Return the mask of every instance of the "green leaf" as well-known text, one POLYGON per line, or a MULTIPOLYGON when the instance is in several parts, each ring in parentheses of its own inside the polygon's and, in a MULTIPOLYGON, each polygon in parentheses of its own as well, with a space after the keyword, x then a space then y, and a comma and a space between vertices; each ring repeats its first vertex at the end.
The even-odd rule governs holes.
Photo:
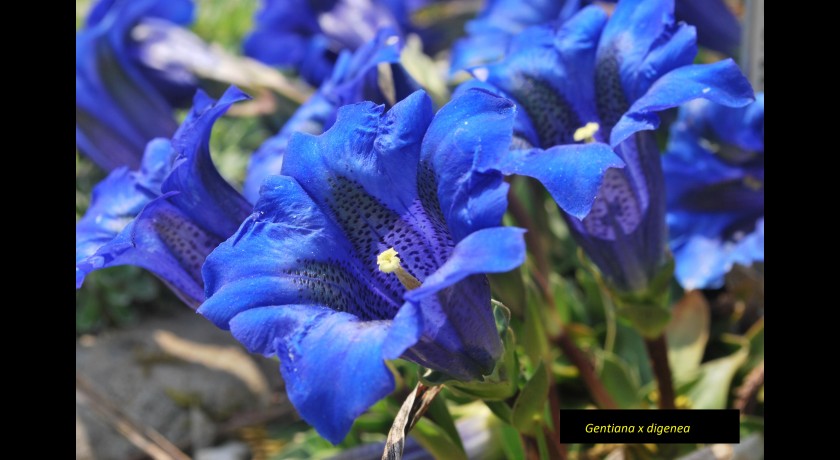
POLYGON ((642 408, 642 401, 639 381, 628 365, 620 357, 608 352, 597 350, 596 353, 601 364, 599 375, 600 379, 608 391, 620 408, 625 409, 638 408, 642 408))
POLYGON ((630 303, 624 302, 622 307, 619 311, 621 316, 629 320, 631 323, 642 336, 652 339, 658 337, 667 325, 670 319, 670 312, 662 308, 658 305, 649 303, 630 303))
POLYGON ((677 393, 686 396, 692 409, 722 409, 726 408, 733 378, 738 369, 746 362, 749 352, 748 342, 743 337, 729 336, 728 341, 738 347, 735 352, 724 357, 703 363, 695 372, 689 381, 677 386, 677 393))
POLYGON ((500 430, 500 432, 502 443, 502 449, 505 455, 505 458, 511 460, 525 460, 525 455, 520 436, 516 429, 509 425, 503 425, 500 430))
POLYGON ((645 385, 653 381, 653 373, 643 338, 631 327, 621 322, 617 322, 615 348, 614 353, 626 363, 630 371, 635 377, 641 385, 645 385))
POLYGON ((764 426, 765 426, 763 417, 748 415, 742 415, 740 422, 740 428, 741 438, 746 437, 754 433, 764 434, 764 426))
POLYGON ((614 301, 620 316, 628 320, 641 335, 649 339, 655 339, 663 333, 671 318, 669 298, 669 288, 673 278, 674 262, 670 257, 650 281, 649 285, 644 290, 628 292, 621 291, 605 280, 601 280, 614 301))
POLYGON ((402 51, 400 58, 400 62, 410 76, 416 80, 428 93, 438 107, 442 106, 449 101, 450 97, 449 91, 440 71, 433 60, 427 55, 423 53, 422 46, 422 42, 418 36, 412 34, 408 36, 402 51))
POLYGON ((521 390, 519 396, 514 404, 511 419, 513 426, 517 428, 520 432, 533 434, 537 431, 538 422, 542 419, 543 409, 546 403, 548 397, 549 381, 547 372, 543 363, 541 361, 532 377, 524 386, 521 390))
POLYGON ((689 291, 680 301, 676 303, 672 311, 672 319, 666 330, 669 363, 675 379, 680 379, 692 375, 700 365, 709 337, 710 313, 708 305, 701 291, 689 291))
POLYGON ((503 421, 508 424, 512 423, 512 411, 510 407, 506 402, 502 401, 485 400, 484 403, 497 417, 503 421))
POLYGON ((451 440, 445 429, 434 423, 427 418, 424 417, 419 419, 410 434, 415 440, 438 460, 467 460, 467 457, 462 448, 451 440))
POLYGON ((447 406, 445 398, 441 395, 432 401, 425 415, 443 430, 454 444, 463 452, 464 449, 461 438, 457 430, 456 426, 447 406))
POLYGON ((542 361, 548 352, 548 342, 543 322, 544 318, 541 311, 544 308, 542 296, 535 284, 529 280, 526 280, 526 295, 527 299, 523 333, 521 343, 529 359, 534 363, 542 361))
POLYGON ((760 318, 745 334, 745 338, 749 341, 749 359, 746 366, 747 369, 751 369, 758 365, 764 358, 764 318, 760 318))
POLYGON ((587 315, 586 309, 574 285, 561 276, 554 273, 549 275, 549 279, 553 292, 558 313, 563 324, 567 324, 577 320, 585 319, 587 315))

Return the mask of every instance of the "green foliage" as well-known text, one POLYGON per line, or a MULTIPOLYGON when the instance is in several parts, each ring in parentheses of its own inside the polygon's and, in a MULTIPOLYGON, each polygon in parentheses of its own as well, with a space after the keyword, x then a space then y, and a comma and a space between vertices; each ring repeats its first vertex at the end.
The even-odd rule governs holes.
POLYGON ((529 380, 525 384, 521 390, 512 408, 511 421, 512 425, 520 432, 525 433, 534 434, 543 416, 543 411, 548 397, 549 381, 547 370, 543 363, 540 363, 529 380))

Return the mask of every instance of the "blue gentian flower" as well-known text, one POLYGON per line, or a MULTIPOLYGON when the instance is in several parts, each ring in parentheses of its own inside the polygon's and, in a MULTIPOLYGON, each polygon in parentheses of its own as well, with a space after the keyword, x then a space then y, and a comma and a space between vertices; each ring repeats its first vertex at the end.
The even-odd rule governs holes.
POLYGON ((132 171, 125 167, 117 168, 94 189, 91 206, 76 226, 76 286, 80 288, 86 275, 92 271, 118 265, 136 265, 150 270, 165 282, 189 305, 195 308, 205 299, 200 267, 207 255, 220 243, 231 235, 251 212, 252 206, 219 175, 212 162, 208 145, 213 123, 234 103, 248 97, 232 86, 217 102, 198 90, 193 108, 172 139, 156 139, 148 144, 140 170, 132 171))
POLYGON ((764 94, 759 92, 755 103, 736 109, 724 107, 701 100, 695 101, 681 107, 678 119, 672 126, 666 155, 662 159, 667 195, 670 244, 676 263, 675 276, 685 289, 722 287, 725 275, 735 263, 747 265, 764 259, 764 94))
MULTIPOLYGON (((457 41, 453 47, 450 69, 450 76, 458 71, 499 61, 504 57, 513 38, 528 27, 550 23, 561 24, 570 18, 584 6, 595 2, 587 0, 488 0, 478 17, 466 24, 467 37, 457 41)), ((686 22, 696 27, 698 43, 702 46, 730 55, 734 55, 740 42, 741 32, 740 23, 723 0, 677 0, 675 6, 675 16, 677 20, 686 22)))
MULTIPOLYGON (((193 13, 193 3, 187 0, 102 0, 92 8, 85 26, 76 36, 76 144, 79 150, 107 171, 124 165, 132 169, 139 168, 146 144, 155 137, 172 137, 178 126, 173 116, 173 106, 188 102, 196 88, 197 80, 183 68, 155 66, 149 49, 174 36, 172 31, 191 21, 193 13)), ((165 46, 173 46, 170 39, 165 46)))
POLYGON ((342 50, 353 51, 374 39, 379 29, 388 28, 404 33, 410 31, 410 13, 425 4, 427 0, 417 0, 405 2, 398 0, 265 0, 264 5, 255 18, 255 29, 246 39, 244 45, 245 54, 273 66, 293 68, 310 84, 318 87, 333 74, 333 68, 342 50))
POLYGON ((702 46, 732 56, 736 55, 740 44, 742 31, 740 22, 733 12, 726 4, 725 0, 676 0, 675 11, 676 18, 696 27, 698 43, 702 46))
POLYGON ((521 174, 539 179, 566 213, 573 236, 614 287, 621 291, 637 292, 646 290, 665 264, 666 243, 664 184, 657 145, 651 132, 660 122, 657 112, 700 97, 728 106, 744 106, 754 98, 749 84, 732 59, 702 66, 691 64, 697 52, 694 27, 673 21, 673 0, 621 0, 609 18, 603 9, 590 5, 561 26, 550 25, 528 28, 513 41, 508 56, 500 63, 472 70, 479 81, 467 82, 464 87, 485 87, 515 100, 520 109, 516 124, 518 150, 499 158, 496 167, 506 173, 521 174), (624 169, 612 168, 604 173, 602 185, 595 173, 581 176, 590 180, 582 184, 575 171, 591 171, 593 154, 581 153, 594 146, 613 151, 627 164, 624 169), (591 208, 570 202, 569 190, 582 188, 597 198, 591 208))
POLYGON ((513 38, 527 28, 553 21, 563 22, 578 12, 581 6, 582 0, 488 0, 477 17, 465 25, 466 36, 453 44, 450 68, 450 74, 477 66, 497 62, 503 58, 513 38))
POLYGON ((390 107, 395 102, 403 99, 420 88, 399 63, 402 41, 394 29, 387 28, 379 31, 374 39, 353 53, 346 50, 341 53, 331 76, 295 113, 286 123, 278 134, 266 140, 251 158, 243 190, 244 196, 255 203, 259 195, 259 189, 266 177, 280 173, 285 150, 292 134, 299 131, 319 135, 334 124, 339 107, 357 102, 370 101, 390 107), (388 88, 381 88, 379 78, 379 64, 390 64, 393 85, 388 88))
POLYGON ((356 417, 394 389, 394 379, 384 360, 404 358, 463 381, 476 381, 491 373, 503 350, 491 309, 489 284, 485 274, 509 271, 524 262, 525 252, 522 229, 499 226, 506 208, 508 187, 501 174, 485 167, 486 157, 504 153, 511 141, 514 107, 509 101, 475 89, 451 101, 434 116, 430 98, 420 90, 385 111, 384 106, 366 102, 341 107, 334 125, 320 136, 296 133, 289 143, 280 175, 267 178, 253 213, 235 234, 210 254, 203 270, 207 299, 197 311, 231 333, 251 351, 279 357, 289 397, 303 418, 334 444, 342 440, 356 417))

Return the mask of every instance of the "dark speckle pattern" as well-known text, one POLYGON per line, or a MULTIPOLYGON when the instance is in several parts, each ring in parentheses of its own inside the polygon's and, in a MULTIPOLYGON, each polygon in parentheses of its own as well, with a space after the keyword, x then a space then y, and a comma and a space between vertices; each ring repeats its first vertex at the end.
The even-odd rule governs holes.
POLYGON ((611 240, 616 240, 616 229, 620 229, 624 235, 630 234, 640 224, 642 211, 635 193, 624 172, 612 168, 607 170, 597 198, 594 203, 590 214, 583 220, 583 224, 588 234, 602 239, 611 240))
POLYGON ((576 129, 583 125, 580 119, 567 100, 555 89, 551 85, 539 78, 529 75, 519 74, 516 78, 515 90, 512 95, 528 115, 536 131, 542 148, 548 148, 552 146, 573 143, 573 135, 576 129))
POLYGON ((400 304, 394 304, 377 292, 370 286, 362 281, 346 263, 335 259, 329 259, 325 262, 317 262, 309 260, 298 260, 294 269, 284 270, 284 274, 291 279, 293 283, 299 286, 298 292, 301 297, 317 304, 326 305, 337 311, 348 312, 353 314, 364 320, 373 320, 387 318, 393 318, 400 304))
POLYGON ((221 243, 221 239, 207 232, 193 223, 170 211, 160 211, 155 216, 153 222, 154 229, 160 240, 169 250, 179 263, 196 282, 202 285, 201 268, 208 254, 221 243))
POLYGON ((300 268, 286 272, 300 288, 301 296, 340 311, 350 312, 365 320, 392 319, 401 304, 405 289, 396 276, 380 272, 376 263, 378 254, 392 247, 398 252, 403 268, 420 281, 438 269, 448 257, 454 245, 439 208, 434 180, 427 177, 432 171, 427 165, 418 179, 418 197, 401 215, 371 195, 357 182, 342 176, 332 176, 327 181, 331 191, 327 203, 331 216, 342 230, 361 264, 361 271, 336 260, 321 262, 302 260, 295 265, 300 268))
POLYGON ((620 69, 619 52, 616 47, 610 47, 598 56, 595 70, 596 84, 596 99, 598 114, 602 124, 601 128, 605 130, 605 134, 607 137, 612 129, 629 107, 622 87, 619 70, 620 69))

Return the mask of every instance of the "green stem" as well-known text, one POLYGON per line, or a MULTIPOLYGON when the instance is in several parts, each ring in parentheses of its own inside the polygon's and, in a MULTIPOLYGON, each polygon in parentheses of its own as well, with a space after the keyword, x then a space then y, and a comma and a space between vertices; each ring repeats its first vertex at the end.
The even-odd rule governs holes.
POLYGON ((667 344, 664 332, 658 338, 652 339, 645 338, 645 343, 649 357, 651 360, 654 374, 657 382, 659 393, 659 409, 676 409, 675 402, 675 395, 671 371, 667 353, 667 344))

